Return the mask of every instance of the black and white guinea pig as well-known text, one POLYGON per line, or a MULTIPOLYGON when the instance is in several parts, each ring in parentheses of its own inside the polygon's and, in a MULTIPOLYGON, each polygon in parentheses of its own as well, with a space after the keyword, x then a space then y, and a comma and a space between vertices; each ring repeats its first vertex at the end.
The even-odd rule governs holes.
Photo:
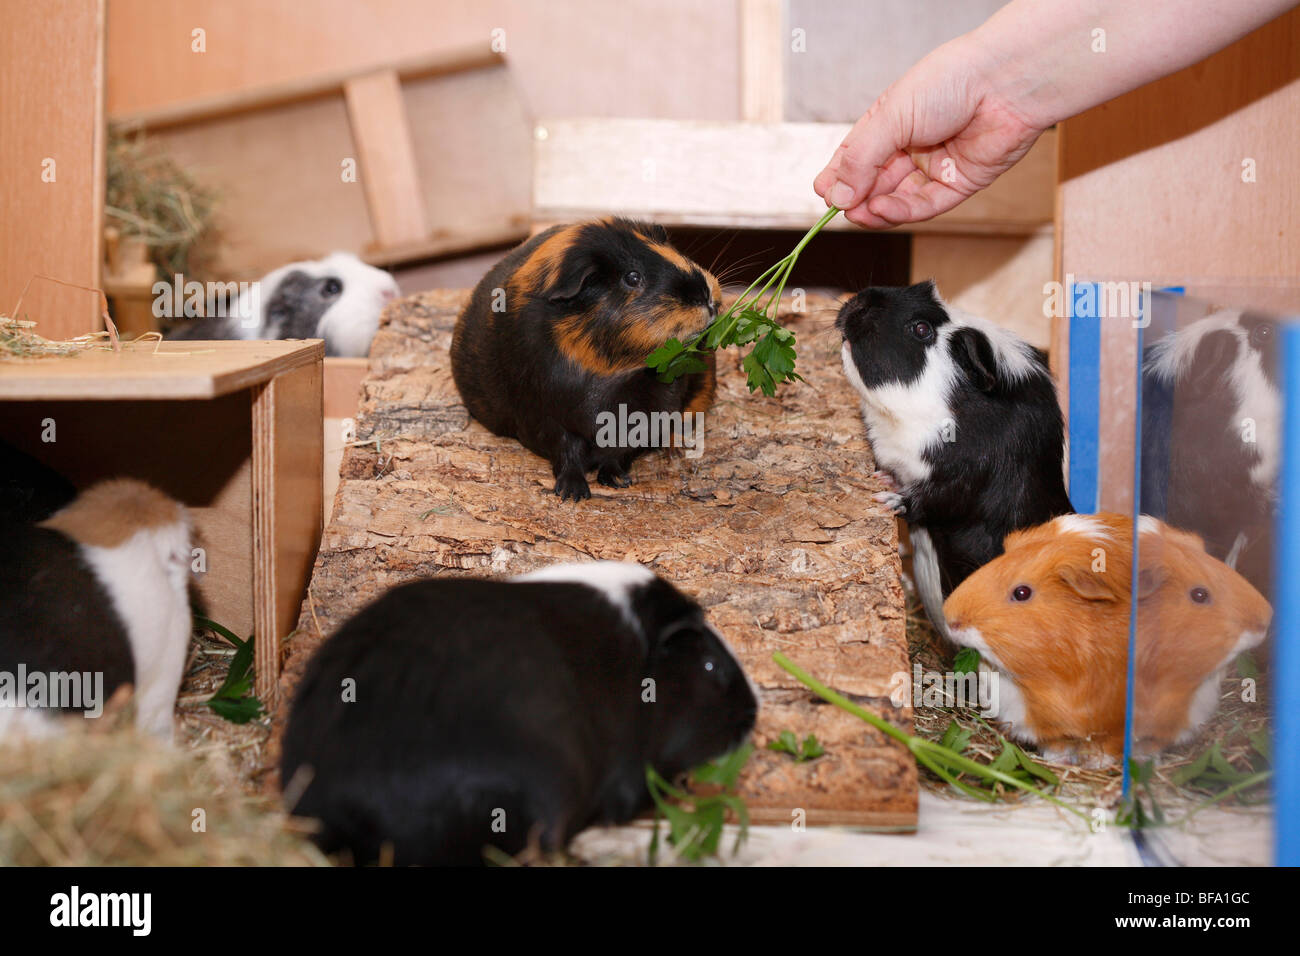
POLYGON ((1273 532, 1280 453, 1281 402, 1275 320, 1261 314, 1233 310, 1216 312, 1160 339, 1146 351, 1143 366, 1142 510, 1201 536, 1209 553, 1237 570, 1265 595, 1271 593, 1273 532))
POLYGON ((510 580, 428 579, 396 587, 365 608, 322 644, 307 668, 294 700, 283 740, 281 782, 295 815, 320 820, 317 840, 326 853, 349 848, 356 863, 375 861, 387 845, 395 864, 482 865, 485 845, 516 855, 530 845, 553 851, 590 824, 625 822, 652 805, 644 780, 647 762, 668 778, 735 747, 750 734, 758 701, 739 664, 696 603, 638 564, 601 562, 551 567, 510 580))
POLYGON ((119 478, 94 485, 40 524, 13 524, 0 531, 6 539, 0 553, 0 671, 15 676, 21 667, 28 678, 28 687, 14 687, 16 693, 40 708, 0 706, 0 739, 8 733, 32 735, 57 732, 59 725, 54 711, 97 713, 120 685, 133 683, 137 728, 170 739, 173 731, 173 711, 189 649, 192 626, 187 586, 191 556, 189 516, 181 505, 143 482, 119 478), (80 701, 33 698, 34 678, 45 682, 47 695, 70 678, 55 675, 102 675, 102 686, 79 685, 80 701))
POLYGON ((168 334, 168 338, 190 340, 235 339, 253 340, 322 338, 328 356, 367 357, 384 306, 398 295, 398 288, 391 274, 366 264, 352 254, 338 251, 321 260, 292 263, 270 272, 239 298, 228 316, 213 316, 192 322, 168 334))
POLYGON ((1002 327, 944 304, 931 281, 904 287, 872 287, 857 294, 841 308, 836 323, 843 336, 842 357, 846 376, 860 395, 868 439, 890 491, 877 495, 909 523, 917 588, 930 620, 944 634, 943 600, 971 573, 1001 553, 1006 534, 1073 511, 1064 484, 1064 427, 1056 390, 1044 354, 1002 327))
POLYGON ((646 365, 647 356, 670 338, 682 340, 704 330, 720 308, 720 287, 713 275, 674 250, 661 226, 615 218, 549 228, 512 251, 483 277, 458 320, 450 352, 455 383, 470 414, 494 433, 517 439, 528 449, 550 461, 556 480, 555 493, 563 499, 583 500, 591 496, 585 473, 595 469, 601 485, 617 488, 631 484, 628 472, 633 460, 649 448, 600 441, 599 414, 624 410, 629 416, 704 412, 712 403, 715 389, 715 361, 709 352, 705 369, 665 384, 646 365))

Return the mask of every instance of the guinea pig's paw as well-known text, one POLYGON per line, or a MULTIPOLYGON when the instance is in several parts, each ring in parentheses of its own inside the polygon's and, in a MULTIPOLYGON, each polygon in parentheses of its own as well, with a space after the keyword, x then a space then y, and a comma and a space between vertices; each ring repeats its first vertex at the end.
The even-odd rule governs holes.
POLYGON ((892 474, 883 470, 877 470, 872 473, 871 477, 879 482, 889 491, 897 491, 900 487, 892 474))
POLYGON ((633 484, 633 480, 628 473, 615 465, 602 465, 598 471, 597 480, 601 485, 613 488, 626 488, 633 484))
POLYGON ((570 500, 579 501, 591 498, 591 491, 584 475, 580 474, 562 473, 557 477, 554 492, 563 501, 570 500))
POLYGON ((882 491, 872 495, 872 499, 877 502, 884 504, 893 514, 900 516, 904 515, 907 509, 906 504, 906 500, 902 495, 895 491, 882 491))

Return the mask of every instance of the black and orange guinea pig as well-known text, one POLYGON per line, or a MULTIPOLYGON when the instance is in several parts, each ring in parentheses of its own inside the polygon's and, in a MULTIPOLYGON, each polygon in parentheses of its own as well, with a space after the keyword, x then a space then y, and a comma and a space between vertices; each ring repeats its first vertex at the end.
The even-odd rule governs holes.
POLYGON ((494 433, 513 438, 551 463, 556 482, 554 492, 563 499, 583 500, 592 496, 585 475, 594 469, 602 486, 627 487, 631 462, 648 448, 599 440, 601 412, 629 415, 628 422, 667 414, 683 416, 705 411, 713 401, 716 370, 710 353, 706 369, 665 384, 646 365, 647 355, 670 338, 684 339, 704 330, 720 309, 720 286, 714 276, 673 249, 662 226, 613 218, 549 228, 509 253, 478 284, 457 323, 451 348, 453 379, 470 414, 494 433))

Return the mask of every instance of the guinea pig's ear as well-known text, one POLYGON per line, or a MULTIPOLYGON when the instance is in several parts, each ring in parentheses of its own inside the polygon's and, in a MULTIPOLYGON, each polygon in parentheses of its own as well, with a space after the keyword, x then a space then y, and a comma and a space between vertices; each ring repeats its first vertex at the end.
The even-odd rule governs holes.
POLYGON ((950 352, 956 365, 963 370, 972 386, 983 392, 991 391, 996 384, 998 367, 993 347, 984 333, 976 329, 968 327, 957 327, 953 332, 949 342, 950 352))
POLYGON ((1063 565, 1057 569, 1058 576, 1064 584, 1080 597, 1088 601, 1113 602, 1125 599, 1128 581, 1122 582, 1122 589, 1110 575, 1092 570, 1091 566, 1082 567, 1070 565, 1063 565))
POLYGON ((1209 392, 1226 387, 1227 377, 1237 358, 1239 346, 1238 338, 1232 332, 1220 329, 1204 335, 1196 348, 1186 381, 1196 392, 1209 392))
POLYGON ((573 300, 597 277, 599 270, 597 263, 589 258, 564 265, 547 290, 547 298, 549 302, 558 304, 573 300))
POLYGON ((1161 564, 1149 563, 1139 569, 1138 576, 1138 589, 1137 594, 1139 601, 1145 601, 1157 592, 1168 578, 1168 570, 1161 564))

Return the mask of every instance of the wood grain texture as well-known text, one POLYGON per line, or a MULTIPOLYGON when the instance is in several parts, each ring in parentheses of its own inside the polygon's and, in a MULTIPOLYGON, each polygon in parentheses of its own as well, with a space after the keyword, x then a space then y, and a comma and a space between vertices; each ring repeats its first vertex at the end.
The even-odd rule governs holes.
POLYGON ((500 29, 513 75, 529 103, 540 113, 588 116, 617 115, 738 119, 738 28, 736 0, 620 0, 549 0, 539 3, 510 0, 384 0, 379 4, 335 0, 113 0, 108 9, 109 114, 116 115, 340 73, 357 73, 472 45, 490 53, 494 29, 500 29), (191 30, 206 29, 206 53, 191 52, 191 30))
POLYGON ((360 169, 361 181, 366 195, 374 241, 381 247, 423 240, 429 230, 422 203, 412 201, 421 191, 400 81, 395 70, 385 70, 349 79, 344 86, 350 124, 360 169))
POLYGON ((68 338, 101 328, 99 295, 35 278, 40 275, 94 289, 100 284, 105 176, 103 118, 103 0, 50 0, 46 3, 0 0, 0 145, 0 313, 12 314, 21 296, 21 318, 38 322, 38 331, 48 338, 68 338))
POLYGON ((786 90, 785 73, 787 42, 785 27, 785 0, 739 0, 740 34, 741 119, 745 121, 774 123, 783 121, 786 90))
POLYGON ((324 342, 315 339, 274 341, 143 341, 124 344, 120 353, 98 348, 66 356, 0 360, 0 400, 41 399, 195 399, 216 397, 263 383, 281 372, 304 365, 318 364, 324 357, 324 342))
POLYGON ((268 710, 274 708, 278 691, 282 641, 294 628, 320 538, 322 521, 322 370, 320 362, 282 372, 255 391, 252 410, 253 458, 254 596, 254 623, 257 694, 268 710))
MULTIPOLYGON (((688 122, 626 119, 542 119, 534 155, 534 219, 541 221, 567 221, 613 213, 653 219, 667 225, 807 229, 825 212, 825 203, 812 191, 811 182, 849 131, 841 124, 688 122)), ((1055 180, 1055 135, 1049 130, 1015 167, 989 187, 948 213, 928 222, 899 227, 905 231, 1030 236, 1052 220, 1055 180)), ((829 228, 858 229, 840 217, 829 228)))
MULTIPOLYGON (((1300 310, 1300 182, 1294 174, 1300 136, 1300 13, 1297 9, 1258 30, 1206 60, 1063 123, 1059 204, 1060 273, 1083 281, 1132 281, 1184 286, 1188 294, 1287 311, 1300 310), (1253 162, 1255 182, 1245 181, 1243 163, 1253 162)), ((1136 333, 1128 319, 1103 319, 1101 418, 1101 505, 1108 510, 1125 510, 1131 505, 1136 333)))
POLYGON ((611 559, 640 561, 698 598, 762 689, 763 703, 755 751, 742 792, 759 820, 789 823, 796 807, 807 811, 809 823, 908 827, 916 822, 917 776, 910 754, 846 714, 817 702, 770 661, 778 649, 843 692, 910 730, 911 710, 890 705, 890 676, 909 670, 895 520, 869 497, 878 490, 854 395, 839 370, 838 347, 823 320, 834 301, 810 296, 809 316, 785 316, 800 333, 800 370, 809 381, 771 400, 749 395, 734 351, 719 357, 719 398, 707 421, 702 457, 648 454, 633 465, 634 486, 617 492, 595 487, 593 499, 576 506, 556 499, 549 465, 511 440, 498 438, 470 419, 453 385, 447 352, 454 321, 467 293, 430 291, 391 305, 374 344, 358 419, 358 438, 376 443, 347 449, 337 495, 295 635, 288 643, 280 699, 285 701, 322 634, 332 633, 357 609, 397 583, 426 575, 509 575, 559 561, 611 559), (761 746, 785 729, 817 735, 827 746, 826 757, 800 765, 761 746))

